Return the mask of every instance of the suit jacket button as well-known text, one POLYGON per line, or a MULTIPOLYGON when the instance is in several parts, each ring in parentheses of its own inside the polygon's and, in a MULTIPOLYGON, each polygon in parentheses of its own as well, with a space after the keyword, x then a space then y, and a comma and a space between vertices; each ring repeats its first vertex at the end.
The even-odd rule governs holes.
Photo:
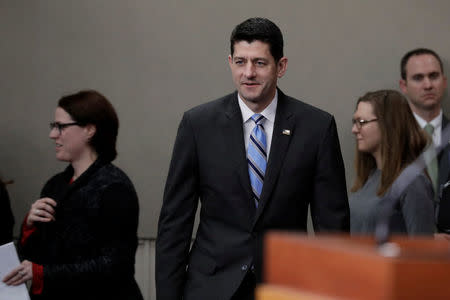
POLYGON ((244 271, 246 271, 248 268, 249 267, 245 264, 241 266, 241 270, 244 271))

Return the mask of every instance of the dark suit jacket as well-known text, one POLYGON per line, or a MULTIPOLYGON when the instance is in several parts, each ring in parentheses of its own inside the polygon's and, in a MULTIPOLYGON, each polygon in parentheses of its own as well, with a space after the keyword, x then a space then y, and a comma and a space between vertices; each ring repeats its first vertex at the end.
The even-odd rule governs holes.
MULTIPOLYGON (((438 155, 438 162, 439 166, 438 173, 438 179, 439 187, 437 192, 439 193, 437 198, 435 197, 439 202, 436 205, 437 230, 440 232, 444 229, 448 230, 448 225, 450 222, 450 213, 445 207, 450 207, 450 204, 442 204, 444 200, 445 201, 450 201, 450 197, 448 197, 448 191, 444 197, 441 190, 442 190, 445 183, 450 180, 450 145, 448 140, 444 140, 444 136, 442 133, 442 151, 438 155), (444 208, 441 212, 441 204, 444 208)), ((442 126, 442 132, 446 126, 449 125, 449 120, 443 115, 442 126)))
MULTIPOLYGON (((450 152, 450 148, 449 141, 446 141, 442 140, 441 142, 443 147, 442 151, 438 155, 438 162, 439 166, 438 175, 438 179, 439 187, 440 187, 447 182, 449 178, 450 168, 450 158, 449 156, 450 152)), ((442 123, 441 127, 443 131, 445 127, 449 124, 449 120, 443 115, 442 123)), ((442 134, 442 138, 444 138, 443 136, 442 134)))
POLYGON ((163 202, 158 227, 158 235, 156 243, 156 283, 157 299, 230 299, 245 275, 253 266, 257 278, 261 279, 261 271, 263 234, 269 230, 285 230, 306 231, 308 205, 310 205, 314 227, 317 232, 349 231, 349 211, 346 188, 344 167, 334 118, 330 114, 278 92, 278 102, 270 154, 263 188, 258 209, 255 208, 249 178, 243 132, 243 122, 236 92, 211 102, 196 107, 185 113, 179 127, 165 189, 163 202), (195 215, 199 198, 201 202, 199 227, 191 251, 189 250, 195 215), (282 134, 285 129, 290 130, 290 135, 282 134))

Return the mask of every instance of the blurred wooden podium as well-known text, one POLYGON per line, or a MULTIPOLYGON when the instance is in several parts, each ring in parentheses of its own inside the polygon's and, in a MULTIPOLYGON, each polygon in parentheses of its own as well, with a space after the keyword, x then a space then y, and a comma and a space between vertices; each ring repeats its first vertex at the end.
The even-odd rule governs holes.
POLYGON ((450 245, 449 241, 421 238, 393 237, 391 244, 378 249, 373 238, 365 237, 352 237, 340 235, 330 235, 313 237, 302 234, 274 232, 267 235, 265 241, 264 266, 264 284, 259 286, 256 291, 256 300, 315 300, 346 299, 383 300, 406 299, 410 300, 419 299, 450 299, 450 245))

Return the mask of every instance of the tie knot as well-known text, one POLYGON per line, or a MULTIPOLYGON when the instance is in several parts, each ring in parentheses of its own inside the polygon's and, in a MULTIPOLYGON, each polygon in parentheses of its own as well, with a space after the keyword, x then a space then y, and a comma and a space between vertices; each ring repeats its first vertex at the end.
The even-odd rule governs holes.
POLYGON ((434 131, 434 129, 435 129, 433 125, 429 123, 427 123, 424 128, 424 129, 430 136, 433 135, 434 131))
POLYGON ((264 116, 260 114, 254 114, 251 118, 256 124, 257 125, 261 125, 262 121, 264 120, 264 116))

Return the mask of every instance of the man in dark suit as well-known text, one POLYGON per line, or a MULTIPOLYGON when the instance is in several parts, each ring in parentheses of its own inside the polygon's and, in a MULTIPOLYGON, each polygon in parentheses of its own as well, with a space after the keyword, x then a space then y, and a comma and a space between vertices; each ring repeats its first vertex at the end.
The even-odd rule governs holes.
POLYGON ((158 300, 167 299, 253 299, 255 284, 261 280, 263 235, 269 230, 285 230, 306 231, 308 205, 310 205, 315 232, 349 231, 349 214, 344 167, 334 118, 330 114, 288 96, 277 88, 277 80, 285 74, 287 66, 287 58, 283 56, 283 39, 280 29, 271 21, 261 18, 251 18, 236 26, 231 35, 231 53, 228 58, 233 80, 238 91, 185 112, 179 127, 165 189, 163 203, 159 220, 156 247, 156 291, 158 300), (201 203, 199 226, 192 247, 189 251, 195 215, 199 199, 201 203))
MULTIPOLYGON (((435 193, 435 200, 439 202, 439 197, 441 188, 449 179, 450 168, 449 155, 449 148, 448 141, 443 139, 443 130, 448 125, 448 120, 442 112, 442 102, 447 84, 447 79, 444 73, 442 61, 438 54, 434 50, 423 48, 417 48, 406 53, 403 57, 400 65, 401 77, 399 84, 402 91, 407 97, 412 111, 419 125, 429 133, 436 148, 442 145, 443 149, 438 155, 434 163, 435 165, 428 166, 428 172, 432 180, 435 193)), ((439 208, 438 202, 436 207, 438 212, 439 208)))

